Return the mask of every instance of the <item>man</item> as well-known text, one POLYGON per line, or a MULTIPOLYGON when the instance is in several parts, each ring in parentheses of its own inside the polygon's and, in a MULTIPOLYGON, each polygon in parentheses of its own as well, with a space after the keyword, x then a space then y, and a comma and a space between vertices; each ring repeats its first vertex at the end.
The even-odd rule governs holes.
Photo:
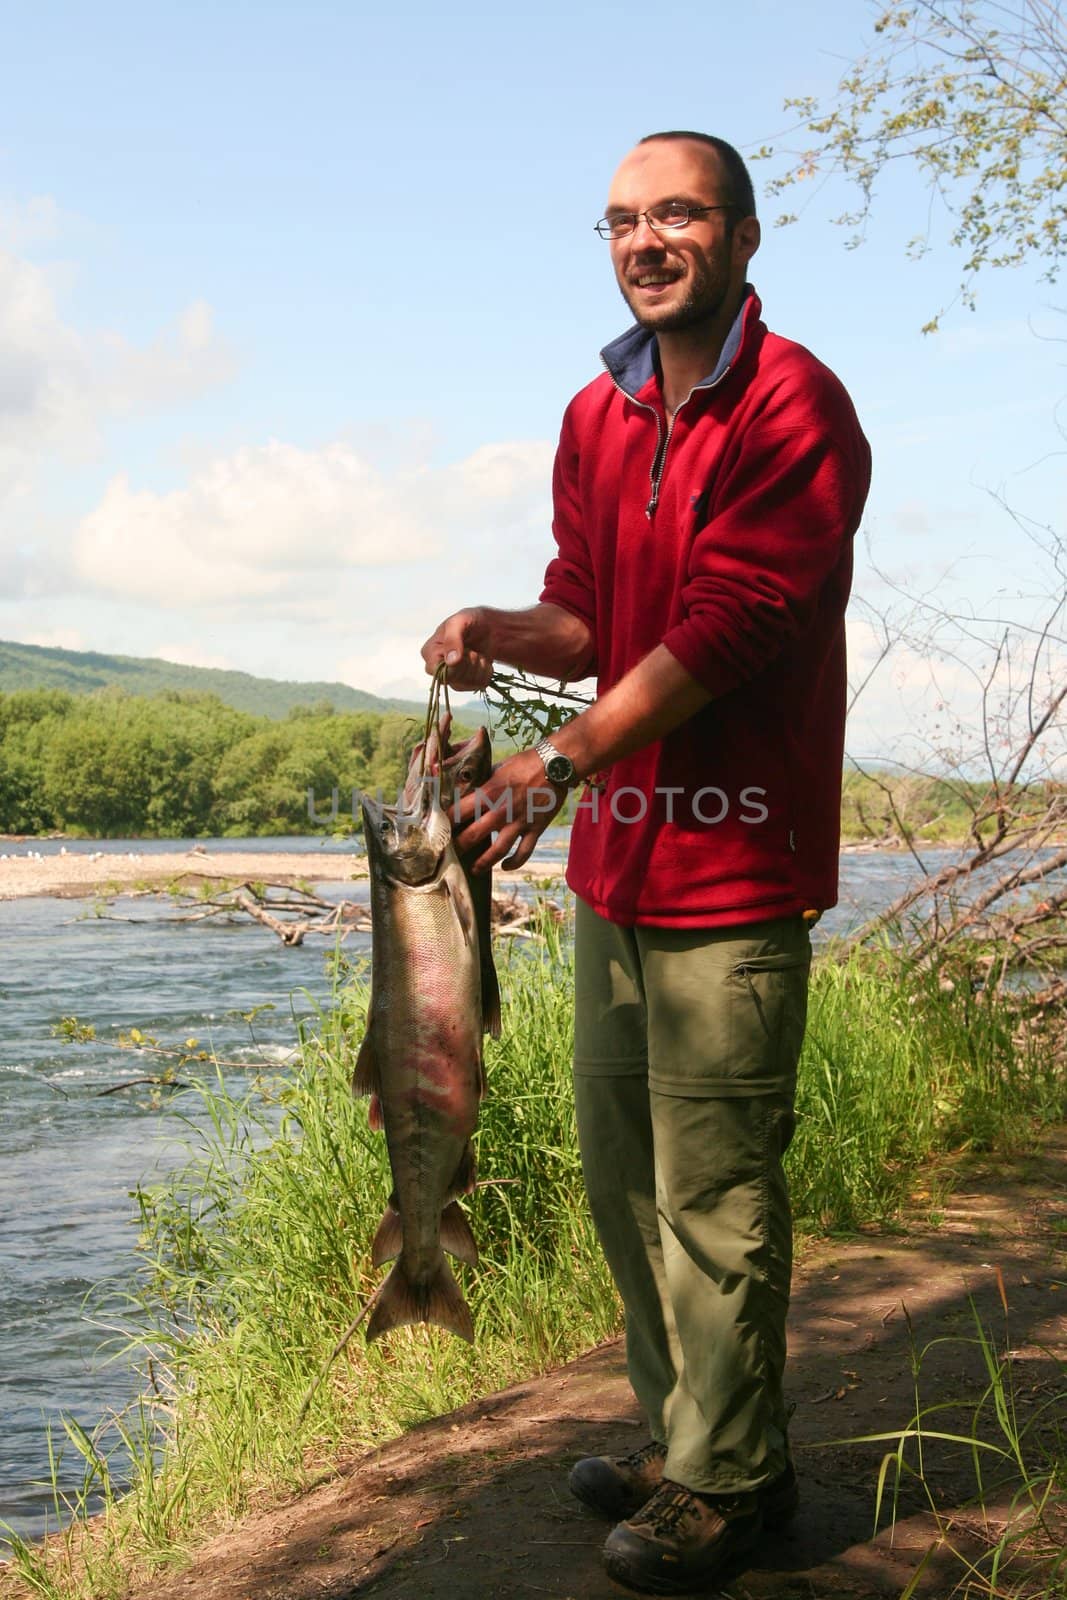
POLYGON ((567 878, 576 895, 575 1094, 583 1166, 592 1212, 625 1307, 628 1370, 653 1438, 630 1457, 580 1460, 569 1481, 580 1500, 619 1521, 604 1547, 608 1572, 635 1589, 677 1593, 717 1580, 797 1505, 782 1388, 791 1261, 790 1213, 781 1159, 792 1135, 795 1074, 805 1021, 809 921, 835 901, 845 695, 844 612, 851 576, 851 547, 869 484, 869 451, 841 383, 806 350, 767 331, 745 272, 761 240, 750 179, 736 150, 711 136, 675 131, 644 138, 617 169, 599 228, 636 325, 602 352, 607 371, 576 396, 565 416, 554 473, 555 553, 538 606, 512 613, 479 607, 451 615, 422 649, 429 671, 446 660, 454 687, 484 687, 498 661, 563 680, 598 674, 598 700, 554 735, 501 763, 485 787, 481 816, 466 804, 460 841, 482 867, 522 865, 571 786, 600 774, 602 787, 584 792, 573 831, 567 878))

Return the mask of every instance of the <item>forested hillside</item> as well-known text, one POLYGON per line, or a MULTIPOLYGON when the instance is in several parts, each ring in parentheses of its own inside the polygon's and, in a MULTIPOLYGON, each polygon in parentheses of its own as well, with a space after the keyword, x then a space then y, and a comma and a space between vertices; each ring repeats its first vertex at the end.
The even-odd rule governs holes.
POLYGON ((52 648, 0 641, 0 692, 46 688, 82 695, 106 687, 118 687, 133 695, 155 695, 174 690, 213 695, 235 709, 269 717, 285 717, 296 707, 329 703, 338 711, 421 712, 416 702, 381 698, 338 682, 301 682, 266 679, 242 672, 187 666, 161 660, 52 648))
POLYGON ((404 771, 404 752, 418 736, 418 719, 395 712, 339 711, 295 707, 283 721, 240 711, 212 695, 173 692, 140 698, 110 688, 90 696, 39 688, 0 695, 0 832, 35 834, 60 831, 98 837, 280 834, 317 831, 322 826, 309 817, 308 790, 313 790, 324 823, 328 821, 333 789, 340 791, 337 826, 352 825, 352 789, 369 788, 395 795, 404 771))

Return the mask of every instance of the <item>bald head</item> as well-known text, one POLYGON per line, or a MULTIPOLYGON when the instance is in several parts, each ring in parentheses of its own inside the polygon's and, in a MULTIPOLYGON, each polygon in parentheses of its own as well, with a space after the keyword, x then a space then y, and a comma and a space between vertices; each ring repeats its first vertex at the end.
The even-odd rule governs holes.
POLYGON ((737 150, 726 141, 715 136, 689 130, 671 130, 650 134, 641 139, 637 147, 663 141, 686 141, 701 148, 712 156, 711 174, 720 178, 729 197, 743 215, 756 216, 756 205, 753 185, 747 167, 737 150))

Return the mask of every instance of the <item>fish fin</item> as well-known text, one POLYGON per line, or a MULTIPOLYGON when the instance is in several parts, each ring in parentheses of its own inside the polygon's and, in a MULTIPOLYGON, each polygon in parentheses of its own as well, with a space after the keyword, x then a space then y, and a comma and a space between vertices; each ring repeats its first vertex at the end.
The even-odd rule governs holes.
POLYGON ((466 944, 469 948, 474 940, 476 929, 470 906, 462 901, 454 892, 446 878, 444 882, 444 888, 458 919, 466 944))
POLYGON ((467 1141, 447 1194, 452 1197, 471 1193, 475 1187, 476 1175, 476 1159, 471 1141, 467 1141))
POLYGON ((394 1328, 421 1323, 431 1323, 447 1329, 470 1343, 475 1342, 472 1317, 459 1285, 442 1254, 438 1268, 427 1284, 419 1285, 411 1281, 402 1259, 397 1262, 382 1286, 367 1328, 366 1339, 369 1344, 394 1328))
POLYGON ((491 949, 487 947, 481 950, 481 981, 483 1030, 494 1038, 499 1038, 502 1030, 500 988, 491 949))
POLYGON ((373 1041, 373 1026, 369 1022, 358 1052, 352 1082, 352 1091, 357 1096, 374 1095, 380 1097, 381 1087, 380 1073, 373 1041))
POLYGON ((402 1226, 395 1191, 389 1201, 371 1245, 371 1254, 372 1264, 377 1267, 398 1256, 402 1247, 402 1226))
POLYGON ((380 1096, 372 1091, 368 1112, 368 1124, 372 1131, 379 1132, 384 1131, 384 1119, 380 1096))
POLYGON ((440 1228, 440 1238, 442 1247, 454 1257, 473 1267, 477 1266, 479 1258, 478 1248, 471 1231, 468 1219, 457 1201, 452 1201, 445 1208, 442 1214, 440 1228))
POLYGON ((492 873, 472 874, 464 858, 463 865, 474 911, 478 936, 480 969, 482 1022, 483 1030, 495 1038, 501 1035, 501 1004, 499 984, 493 959, 491 926, 492 920, 492 873))

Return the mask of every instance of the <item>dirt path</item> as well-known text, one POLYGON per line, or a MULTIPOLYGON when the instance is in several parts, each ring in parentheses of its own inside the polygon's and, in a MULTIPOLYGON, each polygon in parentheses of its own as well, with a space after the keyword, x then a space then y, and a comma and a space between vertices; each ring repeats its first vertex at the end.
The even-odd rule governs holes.
MULTIPOLYGON (((1010 1308, 1008 1327, 1017 1404, 1024 1420, 1046 1404, 1045 1441, 1067 1438, 1067 1379, 1052 1358, 1067 1359, 1067 1136, 1060 1134, 1038 1156, 978 1173, 951 1197, 941 1227, 820 1246, 798 1269, 791 1329, 790 1393, 796 1407, 792 1431, 804 1498, 801 1513, 788 1535, 768 1536, 753 1566, 726 1586, 732 1600, 856 1600, 899 1595, 936 1537, 936 1523, 912 1484, 905 1492, 894 1536, 871 1537, 881 1445, 849 1445, 834 1441, 905 1425, 913 1407, 907 1310, 918 1347, 944 1340, 923 1357, 919 1386, 923 1404, 977 1401, 986 1385, 968 1297, 1003 1349, 1005 1334, 1001 1282, 1010 1308)), ((253 1517, 208 1545, 185 1573, 141 1587, 130 1600, 390 1600, 525 1600, 536 1594, 563 1600, 619 1600, 621 1592, 600 1569, 599 1550, 608 1529, 574 1503, 564 1485, 568 1466, 582 1453, 627 1452, 645 1439, 616 1342, 567 1366, 434 1421, 351 1463, 341 1475, 281 1509, 253 1517)), ((981 1550, 989 1527, 972 1507, 975 1480, 967 1451, 933 1445, 926 1459, 926 1478, 968 1549, 981 1550)), ((927 1562, 917 1593, 947 1600, 960 1574, 959 1563, 942 1547, 927 1562)), ((996 1536, 1010 1511, 1004 1491, 986 1493, 996 1536)), ((940 1413, 930 1426, 955 1429, 967 1420, 967 1408, 940 1413)))

